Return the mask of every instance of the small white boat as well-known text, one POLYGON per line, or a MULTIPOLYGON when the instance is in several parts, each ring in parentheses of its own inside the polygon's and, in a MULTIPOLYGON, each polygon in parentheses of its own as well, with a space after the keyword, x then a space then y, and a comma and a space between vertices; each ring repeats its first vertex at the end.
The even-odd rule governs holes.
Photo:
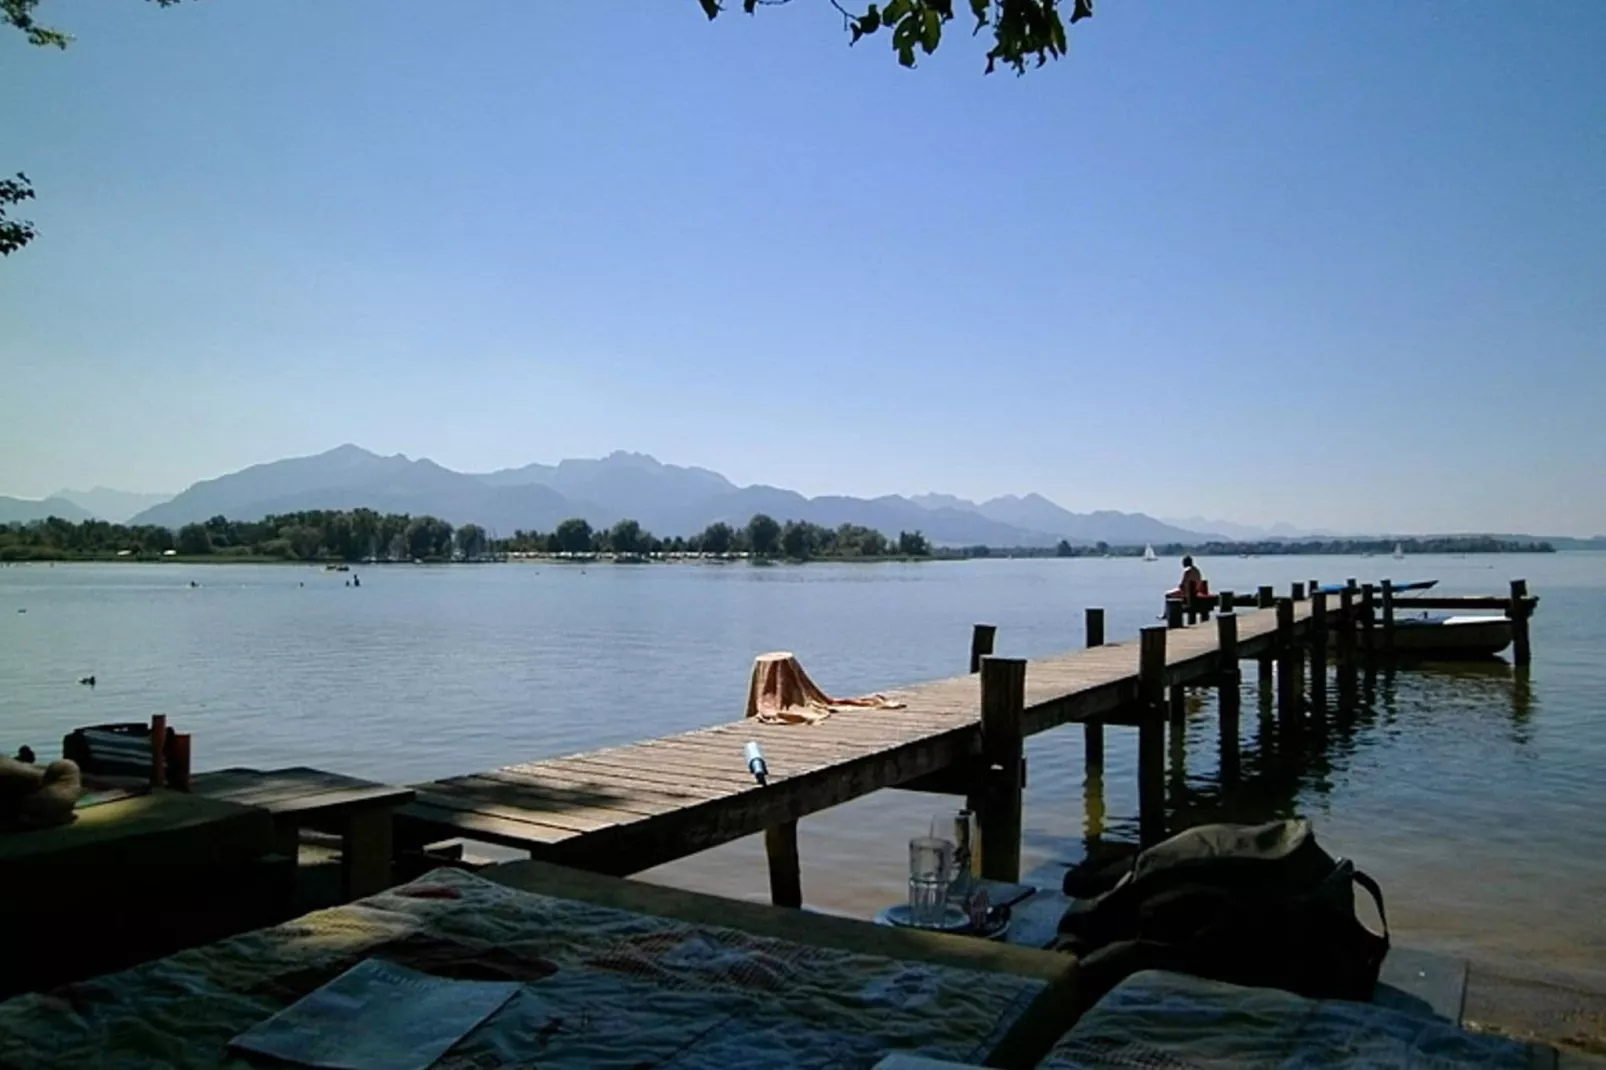
POLYGON ((1143 561, 1148 562, 1156 562, 1158 558, 1151 544, 1146 546, 1143 555, 1143 561))
POLYGON ((1405 556, 1402 544, 1397 542, 1392 553, 1392 557, 1396 560, 1403 560, 1405 556))

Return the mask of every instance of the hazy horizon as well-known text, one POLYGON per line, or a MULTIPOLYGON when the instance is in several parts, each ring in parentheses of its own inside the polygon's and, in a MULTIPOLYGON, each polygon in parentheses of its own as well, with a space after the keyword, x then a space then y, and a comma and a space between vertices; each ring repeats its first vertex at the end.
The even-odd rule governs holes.
POLYGON ((27 171, 39 194, 13 214, 37 223, 39 239, 0 263, 0 493, 35 499, 63 488, 167 489, 347 441, 472 472, 629 450, 811 495, 1041 494, 1067 508, 1364 532, 1606 533, 1606 248, 1606 65, 1606 4, 1571 0, 1530 8, 1347 5, 1266 7, 1232 20, 1205 6, 1106 5, 1072 29, 1070 55, 1024 77, 981 74, 985 46, 955 21, 939 53, 901 71, 880 37, 851 47, 828 5, 792 4, 706 21, 696 4, 536 6, 492 0, 454 11, 449 33, 423 0, 291 0, 269 5, 44 4, 39 17, 78 38, 64 53, 0 32, 0 91, 13 109, 0 174, 27 171))

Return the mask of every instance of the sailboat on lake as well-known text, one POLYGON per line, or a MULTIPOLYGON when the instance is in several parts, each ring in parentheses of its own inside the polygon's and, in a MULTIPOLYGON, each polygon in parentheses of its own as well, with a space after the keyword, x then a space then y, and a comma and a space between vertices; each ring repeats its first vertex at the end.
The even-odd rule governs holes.
POLYGON ((1397 542, 1392 553, 1392 557, 1396 560, 1403 560, 1405 556, 1402 543, 1397 542))
POLYGON ((1146 545, 1143 554, 1143 561, 1148 562, 1156 562, 1158 558, 1152 546, 1153 545, 1146 545))

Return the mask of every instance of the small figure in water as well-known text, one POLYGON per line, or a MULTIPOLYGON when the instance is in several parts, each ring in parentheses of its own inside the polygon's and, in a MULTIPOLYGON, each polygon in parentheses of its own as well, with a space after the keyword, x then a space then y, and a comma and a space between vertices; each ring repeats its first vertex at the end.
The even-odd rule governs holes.
POLYGON ((360 578, 355 574, 353 574, 352 579, 351 586, 356 587, 360 587, 360 578))
POLYGON ((35 752, 29 747, 24 745, 19 748, 16 756, 16 760, 22 763, 31 765, 36 763, 36 757, 35 752))
POLYGON ((189 588, 197 588, 200 586, 197 582, 193 580, 189 582, 189 588))
POLYGON ((85 685, 93 687, 96 686, 96 678, 93 674, 79 679, 80 685, 85 685))

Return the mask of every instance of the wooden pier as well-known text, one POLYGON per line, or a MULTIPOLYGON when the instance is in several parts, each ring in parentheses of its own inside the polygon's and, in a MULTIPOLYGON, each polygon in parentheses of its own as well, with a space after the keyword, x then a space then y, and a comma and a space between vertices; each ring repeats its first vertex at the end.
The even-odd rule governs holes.
MULTIPOLYGON (((1512 619, 1517 664, 1529 660, 1527 622, 1538 602, 1515 580, 1509 597, 1401 597, 1350 581, 1334 595, 1300 582, 1282 599, 1266 586, 1252 595, 1223 592, 1207 604, 1168 604, 1166 625, 1146 628, 1131 642, 1104 643, 1103 610, 1087 609, 1085 649, 1033 661, 992 657, 996 628, 977 624, 972 639, 969 674, 887 692, 903 708, 844 710, 815 725, 774 725, 747 719, 661 738, 416 785, 417 799, 397 812, 397 837, 415 848, 457 837, 527 850, 535 858, 608 874, 627 875, 747 836, 765 832, 773 902, 797 907, 802 901, 796 827, 798 819, 881 789, 893 787, 964 795, 978 815, 978 867, 985 878, 1019 880, 1024 737, 1070 723, 1084 724, 1088 768, 1102 768, 1107 725, 1137 729, 1141 837, 1146 844, 1165 837, 1166 726, 1181 726, 1185 688, 1218 687, 1223 769, 1237 765, 1240 661, 1258 661, 1263 688, 1276 679, 1276 719, 1291 728, 1325 711, 1329 639, 1341 666, 1386 650, 1394 613, 1409 609, 1499 609, 1512 619), (744 744, 757 740, 768 763, 768 784, 759 786, 745 766, 744 744), (1385 643, 1357 642, 1357 629, 1372 629, 1380 606, 1385 643)), ((1352 702, 1354 689, 1340 672, 1340 703, 1352 702)))

